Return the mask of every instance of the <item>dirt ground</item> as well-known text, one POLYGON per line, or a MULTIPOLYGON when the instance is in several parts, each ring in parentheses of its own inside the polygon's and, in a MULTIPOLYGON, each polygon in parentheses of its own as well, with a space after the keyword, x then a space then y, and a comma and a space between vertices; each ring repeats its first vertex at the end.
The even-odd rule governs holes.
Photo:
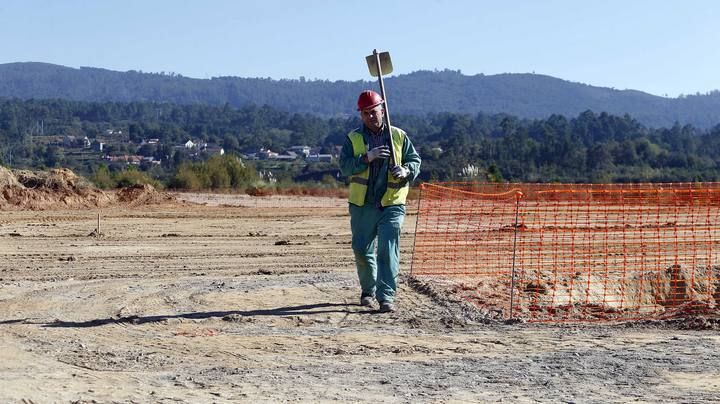
MULTIPOLYGON (((396 314, 383 314, 358 306, 359 290, 350 248, 349 220, 345 200, 333 198, 184 194, 177 197, 194 203, 170 203, 77 210, 0 210, 0 402, 222 403, 243 401, 474 402, 716 402, 720 396, 720 339, 718 322, 704 319, 602 325, 592 324, 551 325, 491 322, 467 304, 427 282, 403 275, 396 314)), ((408 271, 415 217, 410 211, 403 232, 403 271, 408 271)))

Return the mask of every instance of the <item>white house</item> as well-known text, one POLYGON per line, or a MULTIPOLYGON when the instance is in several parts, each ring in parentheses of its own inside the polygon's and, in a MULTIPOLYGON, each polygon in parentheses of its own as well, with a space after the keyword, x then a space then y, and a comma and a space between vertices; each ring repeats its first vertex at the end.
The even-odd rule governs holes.
POLYGON ((332 155, 330 154, 310 154, 306 159, 307 162, 332 162, 332 155))
POLYGON ((214 155, 212 154, 217 154, 221 155, 221 156, 225 154, 224 148, 220 147, 210 147, 206 146, 203 150, 203 152, 209 154, 214 155))
POLYGON ((303 157, 307 157, 310 153, 311 149, 309 146, 293 146, 289 148, 289 150, 303 156, 303 157))

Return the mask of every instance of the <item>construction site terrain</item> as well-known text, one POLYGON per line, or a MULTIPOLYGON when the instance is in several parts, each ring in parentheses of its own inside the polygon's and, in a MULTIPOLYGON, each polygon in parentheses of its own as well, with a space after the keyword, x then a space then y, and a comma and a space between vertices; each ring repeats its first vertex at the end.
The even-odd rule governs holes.
POLYGON ((159 193, 147 187, 81 195, 61 180, 55 189, 66 198, 52 198, 49 189, 40 200, 31 197, 32 188, 4 184, 0 228, 0 402, 141 402, 178 403, 259 401, 448 402, 504 401, 509 402, 714 402, 720 394, 720 326, 715 320, 699 317, 662 321, 642 321, 606 324, 534 324, 500 321, 491 311, 479 309, 438 284, 408 276, 416 215, 410 208, 402 235, 402 274, 396 313, 383 314, 358 305, 359 289, 353 262, 346 200, 337 198, 159 193))

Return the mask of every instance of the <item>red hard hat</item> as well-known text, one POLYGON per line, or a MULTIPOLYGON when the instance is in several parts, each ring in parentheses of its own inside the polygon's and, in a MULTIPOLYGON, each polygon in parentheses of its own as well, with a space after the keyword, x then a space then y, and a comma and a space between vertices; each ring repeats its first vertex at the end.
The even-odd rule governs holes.
POLYGON ((370 90, 364 90, 360 95, 357 102, 358 111, 360 111, 372 108, 384 102, 382 98, 378 93, 370 90))

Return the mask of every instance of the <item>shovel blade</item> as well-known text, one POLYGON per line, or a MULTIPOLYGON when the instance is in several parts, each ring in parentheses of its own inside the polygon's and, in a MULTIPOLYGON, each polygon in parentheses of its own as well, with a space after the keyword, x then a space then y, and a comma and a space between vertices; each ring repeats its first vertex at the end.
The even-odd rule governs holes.
MULTIPOLYGON (((379 55, 381 74, 386 75, 392 73, 393 69, 392 63, 389 52, 382 52, 378 53, 378 57, 379 55)), ((377 60, 375 54, 373 54, 366 57, 368 68, 371 76, 375 77, 379 77, 378 71, 377 60)))

